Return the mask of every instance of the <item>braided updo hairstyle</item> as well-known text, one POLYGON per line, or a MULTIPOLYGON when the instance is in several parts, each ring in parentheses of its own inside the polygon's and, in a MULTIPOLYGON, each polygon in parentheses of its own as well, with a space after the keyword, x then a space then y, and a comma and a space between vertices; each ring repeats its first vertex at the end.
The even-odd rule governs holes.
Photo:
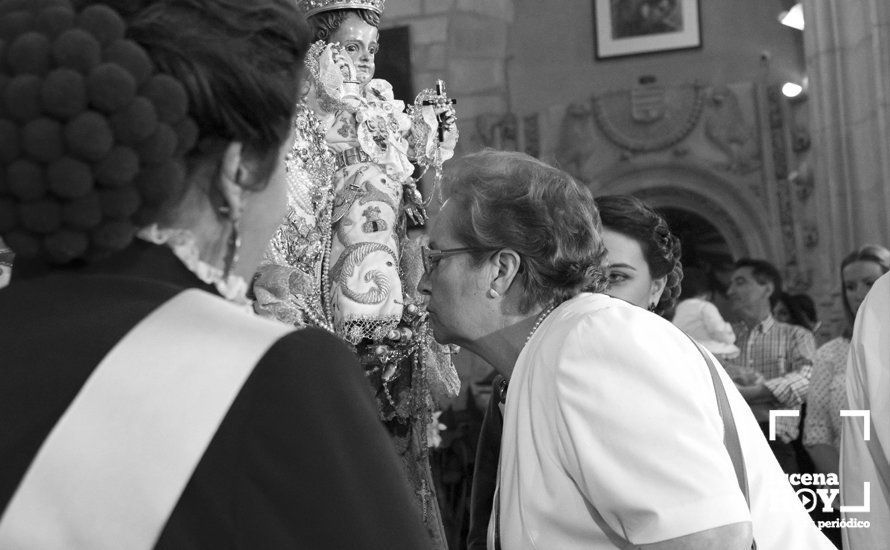
POLYGON ((603 227, 632 238, 639 243, 653 279, 666 277, 666 284, 660 299, 653 311, 661 316, 675 306, 681 290, 681 282, 683 275, 681 260, 681 242, 670 230, 664 218, 640 200, 630 195, 611 195, 599 197, 595 200, 602 222, 603 227))
POLYGON ((0 236, 18 256, 59 264, 97 258, 128 247, 138 229, 158 220, 184 194, 192 161, 223 148, 226 141, 241 141, 249 154, 272 156, 289 131, 302 57, 306 50, 305 24, 290 0, 215 0, 118 1, 4 0, 0 2, 0 236))

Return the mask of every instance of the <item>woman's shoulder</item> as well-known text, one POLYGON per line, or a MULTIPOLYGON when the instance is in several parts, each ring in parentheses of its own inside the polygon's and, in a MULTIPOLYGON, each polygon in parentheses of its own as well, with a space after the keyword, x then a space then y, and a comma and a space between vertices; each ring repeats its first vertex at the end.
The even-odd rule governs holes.
POLYGON ((640 307, 620 299, 597 293, 583 293, 568 301, 554 311, 557 315, 554 325, 569 338, 589 340, 591 334, 609 335, 607 338, 596 338, 596 346, 603 348, 623 347, 625 342, 639 341, 648 345, 663 341, 668 342, 679 338, 687 340, 681 331, 665 319, 640 307))
POLYGON ((703 356, 690 338, 667 320, 638 306, 602 294, 585 294, 568 301, 553 324, 546 328, 547 339, 543 343, 540 357, 549 357, 557 379, 567 380, 584 379, 589 375, 602 379, 606 377, 627 382, 638 383, 648 387, 664 386, 709 388, 709 379, 703 356))
POLYGON ((250 378, 248 395, 266 402, 268 406, 287 408, 312 409, 306 403, 350 402, 360 409, 371 407, 369 388, 355 355, 341 339, 322 329, 310 327, 290 331, 273 341, 256 363, 250 378), (294 400, 303 401, 295 405, 294 400))
POLYGON ((335 378, 339 378, 344 370, 358 372, 358 362, 356 356, 350 347, 340 338, 323 329, 315 327, 308 327, 288 332, 277 339, 262 358, 261 362, 283 366, 287 369, 299 368, 307 373, 316 372, 315 376, 324 373, 330 374, 335 378))
POLYGON ((584 292, 565 302, 554 311, 560 313, 561 317, 575 319, 582 317, 601 319, 609 319, 633 321, 652 318, 662 320, 659 316, 653 314, 640 307, 620 299, 599 293, 584 292))
POLYGON ((820 346, 817 351, 817 357, 826 360, 837 360, 841 358, 846 362, 846 357, 850 347, 850 340, 842 336, 839 336, 820 346))
POLYGON ((608 308, 621 301, 601 293, 582 292, 576 296, 562 303, 555 311, 565 316, 572 316, 581 315, 608 308))

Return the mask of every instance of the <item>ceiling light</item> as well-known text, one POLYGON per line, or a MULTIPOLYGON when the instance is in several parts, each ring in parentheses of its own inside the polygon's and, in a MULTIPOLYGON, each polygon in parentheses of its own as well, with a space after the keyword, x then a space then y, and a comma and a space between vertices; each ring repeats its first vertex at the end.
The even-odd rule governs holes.
POLYGON ((805 26, 804 17, 801 3, 798 2, 792 6, 790 10, 783 12, 779 15, 779 21, 784 25, 803 31, 805 26))
POLYGON ((782 87, 782 94, 789 98, 794 98, 799 96, 803 91, 803 87, 799 84, 791 82, 785 82, 782 87))

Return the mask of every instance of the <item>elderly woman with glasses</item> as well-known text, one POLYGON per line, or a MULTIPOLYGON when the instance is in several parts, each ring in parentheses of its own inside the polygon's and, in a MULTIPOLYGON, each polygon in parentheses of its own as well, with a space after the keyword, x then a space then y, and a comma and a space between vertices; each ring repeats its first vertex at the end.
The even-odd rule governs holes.
POLYGON ((498 484, 489 531, 489 548, 605 549, 630 543, 644 548, 749 549, 753 535, 764 548, 832 548, 811 523, 774 460, 748 408, 724 374, 712 379, 703 355, 693 342, 664 319, 623 301, 582 290, 603 288, 602 262, 604 254, 597 211, 591 196, 567 174, 520 153, 486 151, 465 157, 452 166, 445 188, 446 201, 433 223, 419 290, 428 295, 431 324, 438 341, 463 346, 482 357, 511 381, 504 413, 504 428, 498 484), (750 513, 727 448, 715 392, 717 380, 728 396, 749 473, 752 508, 750 513))

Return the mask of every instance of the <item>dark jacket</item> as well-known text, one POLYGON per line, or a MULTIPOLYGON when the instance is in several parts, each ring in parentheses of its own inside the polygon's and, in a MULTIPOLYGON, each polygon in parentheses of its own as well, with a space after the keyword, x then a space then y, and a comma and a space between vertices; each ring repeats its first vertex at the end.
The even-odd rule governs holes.
MULTIPOLYGON (((338 339, 319 329, 305 329, 282 336, 261 358, 235 400, 190 479, 158 541, 157 549, 290 548, 321 549, 427 549, 429 541, 411 498, 391 442, 381 426, 366 383, 354 356, 338 339)), ((186 288, 213 289, 197 280, 167 248, 139 242, 108 260, 83 268, 47 271, 24 264, 16 264, 12 285, 0 291, 0 510, 4 510, 40 446, 97 364, 130 329, 156 308, 186 288)))
POLYGON ((492 385, 492 394, 485 412, 477 446, 472 485, 469 527, 467 541, 467 550, 485 550, 487 546, 487 535, 497 482, 499 455, 503 429, 503 417, 498 403, 504 403, 506 388, 503 377, 499 375, 494 378, 492 385))

